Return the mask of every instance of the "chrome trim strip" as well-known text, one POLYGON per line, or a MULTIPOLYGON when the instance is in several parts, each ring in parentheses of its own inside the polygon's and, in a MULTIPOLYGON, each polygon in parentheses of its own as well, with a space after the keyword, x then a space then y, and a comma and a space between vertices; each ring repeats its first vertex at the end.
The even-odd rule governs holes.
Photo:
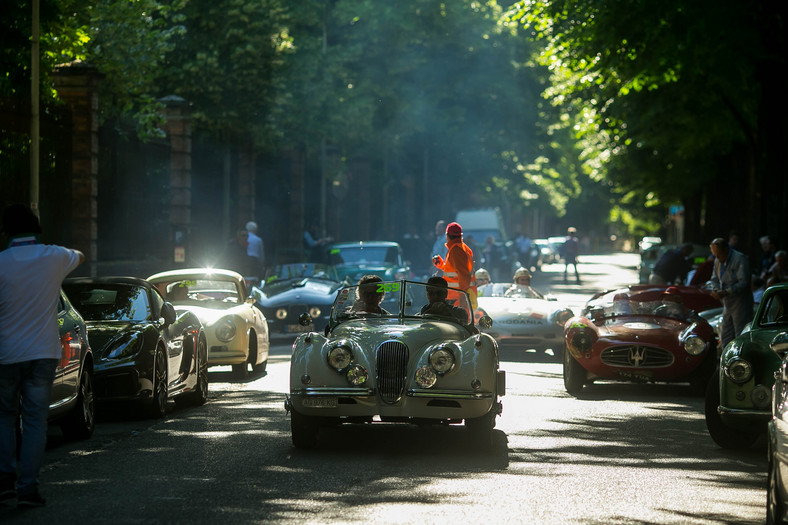
POLYGON ((469 392, 447 391, 436 390, 416 389, 409 389, 406 393, 407 398, 408 397, 442 399, 461 399, 468 400, 491 399, 495 397, 492 392, 469 392))
POLYGON ((369 388, 336 387, 312 387, 290 391, 291 395, 295 396, 299 395, 304 396, 345 396, 366 397, 375 395, 373 389, 369 388))
POLYGON ((737 409, 727 408, 719 405, 717 410, 720 415, 748 416, 753 416, 762 417, 766 420, 771 419, 772 415, 769 410, 759 410, 741 409, 737 409))

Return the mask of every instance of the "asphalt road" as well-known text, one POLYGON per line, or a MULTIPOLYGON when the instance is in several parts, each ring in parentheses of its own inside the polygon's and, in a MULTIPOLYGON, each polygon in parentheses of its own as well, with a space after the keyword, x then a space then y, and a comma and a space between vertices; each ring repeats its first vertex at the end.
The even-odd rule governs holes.
MULTIPOLYGON (((243 382, 232 381, 229 368, 211 369, 209 402, 202 408, 174 408, 163 420, 126 419, 127 413, 102 413, 94 438, 80 443, 64 443, 56 427, 51 429, 41 490, 48 501, 47 507, 22 511, 0 506, 1 523, 317 523, 410 523, 679 524, 764 523, 765 515, 766 452, 764 447, 736 453, 717 448, 706 432, 701 398, 691 396, 686 385, 593 384, 582 400, 571 397, 563 389, 561 365, 548 356, 522 351, 502 350, 502 368, 507 371, 507 390, 492 453, 473 450, 461 427, 420 428, 406 425, 342 427, 324 433, 320 449, 300 451, 292 447, 283 402, 287 390, 291 339, 277 339, 266 374, 243 382)), ((581 257, 582 284, 563 284, 562 267, 550 266, 535 276, 534 285, 577 307, 597 290, 636 281, 636 256, 581 257)))

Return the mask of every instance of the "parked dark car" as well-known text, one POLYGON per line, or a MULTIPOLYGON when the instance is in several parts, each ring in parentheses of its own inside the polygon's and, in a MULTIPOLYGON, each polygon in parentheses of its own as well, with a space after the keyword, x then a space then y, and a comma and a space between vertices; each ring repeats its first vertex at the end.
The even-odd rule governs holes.
POLYGON ((315 263, 292 263, 279 265, 269 269, 266 278, 259 287, 253 287, 251 293, 257 307, 261 309, 267 321, 270 334, 288 334, 324 330, 330 318, 330 309, 334 302, 338 290, 342 285, 333 267, 315 263), (299 323, 299 316, 307 312, 312 317, 313 323, 305 326, 299 323))
POLYGON ((356 242, 336 243, 328 246, 328 263, 335 267, 339 280, 347 280, 348 284, 355 284, 363 275, 372 274, 377 275, 386 280, 404 279, 410 275, 410 270, 406 263, 400 246, 397 242, 379 241, 362 241, 356 242))
POLYGON ((705 402, 705 416, 707 428, 712 439, 721 447, 731 449, 743 449, 751 447, 767 429, 767 424, 772 416, 772 391, 775 380, 775 372, 781 367, 781 357, 772 347, 775 341, 788 330, 788 283, 782 283, 766 289, 752 322, 744 328, 741 334, 730 342, 722 352, 719 369, 710 382, 707 390, 705 402))
POLYGON ((88 340, 86 323, 78 312, 71 304, 65 294, 61 291, 58 301, 58 311, 57 315, 62 353, 57 367, 51 395, 48 421, 60 425, 65 439, 87 439, 93 434, 95 423, 95 408, 93 388, 93 356, 88 340))
POLYGON ((782 359, 779 370, 775 373, 771 408, 772 412, 772 417, 768 424, 768 461, 767 512, 767 524, 783 524, 788 523, 788 487, 785 482, 788 477, 788 332, 783 331, 774 337, 769 348, 782 359))
POLYGON ((166 411, 167 401, 172 398, 179 403, 202 404, 207 400, 208 385, 207 348, 205 335, 199 319, 192 312, 184 312, 176 316, 175 308, 146 280, 130 277, 106 277, 102 278, 71 278, 64 281, 63 288, 69 299, 86 321, 89 341, 95 357, 94 376, 96 401, 131 402, 142 407, 149 417, 162 417, 166 411))

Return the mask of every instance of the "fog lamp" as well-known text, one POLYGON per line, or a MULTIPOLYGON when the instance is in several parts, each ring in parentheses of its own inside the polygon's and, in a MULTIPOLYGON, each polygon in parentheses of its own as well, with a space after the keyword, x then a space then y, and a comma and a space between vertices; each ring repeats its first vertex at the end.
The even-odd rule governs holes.
POLYGON ((771 390, 763 385, 757 385, 752 391, 750 395, 751 401, 756 408, 763 409, 769 408, 771 405, 771 390))
POLYGON ((346 377, 349 383, 355 386, 363 385, 367 381, 368 377, 368 373, 361 365, 355 364, 350 367, 347 372, 346 377))
POLYGON ((279 320, 284 320, 287 316, 287 310, 284 308, 278 308, 275 313, 275 317, 279 320))
POLYGON ((437 380, 437 375, 431 367, 427 366, 423 366, 418 368, 415 374, 415 380, 419 387, 424 388, 430 388, 434 386, 437 380))
POLYGON ((320 308, 318 307, 311 307, 309 310, 309 314, 311 315, 313 319, 315 318, 319 318, 322 312, 320 308))

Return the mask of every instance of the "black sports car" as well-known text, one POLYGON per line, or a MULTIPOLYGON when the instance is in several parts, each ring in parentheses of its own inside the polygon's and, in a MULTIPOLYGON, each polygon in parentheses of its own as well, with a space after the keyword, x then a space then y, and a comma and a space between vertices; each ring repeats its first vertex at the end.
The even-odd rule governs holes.
POLYGON ((105 277, 101 278, 71 278, 64 281, 63 288, 69 299, 86 321, 89 341, 95 357, 94 376, 96 401, 139 402, 149 417, 160 417, 164 415, 168 399, 198 405, 206 402, 208 387, 207 346, 202 324, 192 312, 183 312, 176 316, 175 310, 148 281, 131 277, 105 277))
POLYGON ((252 294, 258 307, 262 310, 268 323, 270 334, 283 334, 307 332, 312 330, 322 331, 328 323, 330 311, 338 290, 344 284, 339 281, 334 267, 313 263, 292 263, 279 265, 270 269, 266 278, 259 287, 253 287, 252 294), (314 324, 306 326, 299 324, 299 315, 309 312, 314 324))
POLYGON ((66 439, 87 439, 93 434, 95 422, 95 410, 93 388, 93 355, 88 343, 86 323, 61 290, 58 300, 57 313, 60 343, 62 350, 61 357, 58 363, 51 393, 48 417, 49 422, 59 424, 66 439))

